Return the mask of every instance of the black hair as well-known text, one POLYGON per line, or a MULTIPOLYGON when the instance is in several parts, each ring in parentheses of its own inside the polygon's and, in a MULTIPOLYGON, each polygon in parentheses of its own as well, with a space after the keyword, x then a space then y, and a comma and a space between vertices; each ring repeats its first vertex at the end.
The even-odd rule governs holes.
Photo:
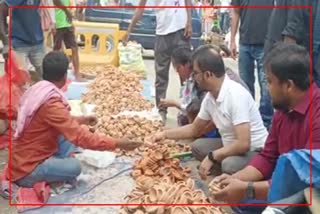
POLYGON ((187 65, 185 64, 191 63, 192 50, 191 49, 189 46, 182 46, 177 48, 173 51, 172 56, 173 62, 176 64, 187 65))
POLYGON ((43 71, 43 79, 52 82, 57 82, 62 80, 67 72, 69 65, 69 61, 67 55, 60 51, 53 51, 51 52, 50 52, 44 57, 42 65, 43 71))
POLYGON ((225 75, 225 68, 223 60, 220 54, 214 46, 210 45, 205 45, 198 47, 195 51, 192 57, 192 64, 197 63, 198 66, 202 72, 209 71, 214 74, 217 78, 219 78, 225 75))
POLYGON ((294 44, 289 44, 281 42, 282 43, 276 43, 271 50, 266 56, 264 64, 265 68, 269 68, 273 75, 274 75, 282 82, 292 80, 297 87, 302 90, 307 90, 310 86, 310 60, 309 55, 306 49, 300 45, 294 44))
POLYGON ((193 98, 189 105, 187 106, 186 110, 189 114, 190 113, 198 114, 200 110, 201 106, 201 101, 202 103, 201 99, 197 98, 193 98))

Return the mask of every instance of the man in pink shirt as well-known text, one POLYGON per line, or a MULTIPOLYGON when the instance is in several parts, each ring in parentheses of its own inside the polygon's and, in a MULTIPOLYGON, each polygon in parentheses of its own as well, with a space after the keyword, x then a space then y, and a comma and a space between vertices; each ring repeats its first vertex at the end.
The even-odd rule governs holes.
MULTIPOLYGON (((312 149, 320 149, 320 89, 314 84, 310 85, 310 61, 308 52, 302 47, 295 44, 278 44, 273 49, 266 57, 265 64, 268 86, 274 108, 278 109, 273 118, 272 126, 264 148, 261 153, 254 157, 246 168, 230 176, 225 174, 215 178, 217 182, 222 182, 225 186, 223 190, 213 195, 215 199, 232 203, 238 203, 242 200, 246 199, 253 200, 266 200, 268 195, 271 177, 280 156, 293 150, 306 149, 310 149, 310 128, 312 131, 312 149), (312 96, 312 109, 311 107, 310 96, 312 96), (309 121, 312 115, 312 122, 309 121)), ((253 213, 249 211, 245 213, 253 213)))

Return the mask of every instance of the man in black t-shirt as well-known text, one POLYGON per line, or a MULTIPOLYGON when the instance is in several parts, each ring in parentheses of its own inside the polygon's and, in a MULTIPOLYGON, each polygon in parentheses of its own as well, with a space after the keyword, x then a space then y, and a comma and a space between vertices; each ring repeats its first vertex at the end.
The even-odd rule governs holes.
MULTIPOLYGON (((272 119, 273 113, 270 96, 267 89, 267 83, 263 66, 264 46, 265 36, 267 32, 267 25, 273 8, 233 8, 232 16, 231 35, 231 48, 232 56, 235 57, 237 48, 235 40, 239 24, 240 21, 239 36, 240 39, 239 44, 239 70, 240 76, 249 87, 251 95, 255 98, 255 63, 256 61, 261 98, 260 101, 260 111, 265 127, 269 128, 272 119)), ((232 0, 232 5, 245 7, 248 6, 273 6, 273 0, 232 0)))

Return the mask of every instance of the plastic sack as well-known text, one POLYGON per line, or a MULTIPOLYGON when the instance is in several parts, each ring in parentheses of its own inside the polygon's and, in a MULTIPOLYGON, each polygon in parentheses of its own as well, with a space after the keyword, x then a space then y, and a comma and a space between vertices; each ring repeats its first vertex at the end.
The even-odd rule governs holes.
MULTIPOLYGON (((268 202, 273 203, 282 199, 290 196, 306 188, 310 187, 310 150, 294 150, 289 153, 282 155, 278 160, 276 167, 272 176, 272 181, 268 197, 268 202)), ((312 183, 313 187, 320 188, 320 150, 312 150, 312 183)))
POLYGON ((4 120, 9 118, 9 107, 11 110, 12 115, 12 119, 16 119, 19 103, 20 97, 21 97, 23 93, 23 89, 15 84, 11 84, 11 106, 10 108, 9 97, 9 92, 10 94, 9 86, 10 88, 9 80, 8 76, 6 74, 1 77, 0 78, 1 91, 0 92, 0 119, 4 120))
POLYGON ((28 72, 22 68, 18 66, 23 64, 22 60, 21 63, 12 51, 12 53, 8 55, 11 56, 11 74, 10 72, 9 60, 7 60, 6 59, 4 69, 5 67, 5 75, 7 75, 7 78, 11 77, 11 79, 12 83, 18 86, 18 87, 22 87, 24 86, 31 81, 31 78, 28 72), (10 73, 11 75, 10 77, 10 73))
POLYGON ((110 165, 115 161, 116 156, 113 152, 103 151, 84 150, 82 153, 76 155, 76 158, 86 163, 91 166, 98 168, 106 168, 110 165))
POLYGON ((118 47, 119 53, 119 59, 120 69, 126 72, 126 71, 130 72, 131 71, 142 73, 144 73, 145 69, 144 63, 141 51, 142 50, 142 46, 141 45, 137 43, 129 42, 125 47, 121 42, 118 47))
POLYGON ((7 59, 5 62, 5 74, 0 77, 0 83, 1 87, 0 94, 0 119, 8 119, 10 115, 8 112, 10 106, 11 108, 12 112, 12 120, 16 119, 20 98, 24 92, 24 86, 30 82, 30 76, 28 72, 23 70, 24 69, 19 68, 19 64, 14 54, 12 52, 11 57, 11 71, 9 71, 9 63, 7 59), (11 107, 9 102, 10 96, 10 86, 11 88, 11 107))

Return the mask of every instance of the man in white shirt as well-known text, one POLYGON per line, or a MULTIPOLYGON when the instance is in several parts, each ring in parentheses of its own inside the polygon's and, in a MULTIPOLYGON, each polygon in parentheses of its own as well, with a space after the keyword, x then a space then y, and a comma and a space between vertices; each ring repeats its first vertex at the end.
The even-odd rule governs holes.
POLYGON ((228 173, 232 172, 236 172, 244 168, 251 158, 253 156, 264 147, 264 144, 267 137, 268 133, 263 124, 257 105, 250 94, 244 87, 230 79, 226 74, 224 63, 222 58, 216 50, 209 45, 199 47, 194 53, 192 62, 193 66, 193 76, 200 88, 208 92, 202 103, 200 112, 195 120, 192 124, 179 128, 171 129, 155 134, 152 138, 152 142, 157 142, 163 139, 174 139, 174 140, 195 138, 199 137, 199 133, 212 121, 217 127, 221 135, 221 140, 205 139, 200 139, 192 144, 192 149, 193 155, 202 162, 200 166, 200 176, 205 179, 214 164, 221 164, 222 172, 228 173))
MULTIPOLYGON (((169 72, 171 60, 171 57, 173 50, 180 46, 190 46, 190 39, 192 35, 192 25, 191 8, 156 8, 156 38, 154 52, 155 50, 155 62, 156 78, 155 82, 156 94, 156 105, 158 106, 160 114, 164 123, 166 123, 167 108, 159 106, 160 102, 160 99, 165 99, 169 80, 169 72)), ((191 6, 191 0, 156 0, 154 5, 163 7, 168 6, 176 6, 178 7, 191 6)), ((128 28, 127 34, 121 39, 124 44, 128 43, 129 36, 137 22, 142 16, 145 8, 138 8, 128 28)), ((139 6, 145 6, 147 1, 148 0, 140 0, 139 6)))

